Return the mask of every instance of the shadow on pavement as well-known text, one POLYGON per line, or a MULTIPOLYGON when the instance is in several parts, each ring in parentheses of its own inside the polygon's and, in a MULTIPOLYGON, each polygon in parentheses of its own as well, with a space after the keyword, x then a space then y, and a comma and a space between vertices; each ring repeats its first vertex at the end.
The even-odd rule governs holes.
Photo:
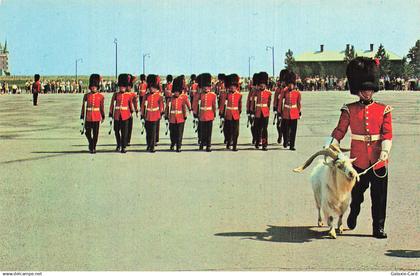
POLYGON ((420 250, 389 250, 384 254, 387 256, 393 257, 410 258, 420 258, 420 250))
POLYGON ((272 242, 295 243, 299 243, 310 242, 316 239, 328 238, 327 232, 322 232, 313 230, 314 226, 273 226, 269 225, 265 232, 234 232, 218 233, 214 236, 233 237, 243 237, 243 239, 247 239, 265 241, 272 242))

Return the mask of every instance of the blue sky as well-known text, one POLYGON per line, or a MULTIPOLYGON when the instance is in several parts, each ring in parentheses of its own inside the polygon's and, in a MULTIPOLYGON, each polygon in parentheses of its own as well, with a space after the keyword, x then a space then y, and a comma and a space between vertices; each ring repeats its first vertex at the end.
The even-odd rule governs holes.
POLYGON ((11 72, 16 75, 31 75, 37 72, 43 75, 73 75, 75 71, 75 61, 78 57, 83 59, 78 68, 79 74, 87 75, 94 72, 104 75, 115 75, 115 49, 114 38, 118 38, 118 72, 142 73, 142 53, 150 53, 151 57, 146 59, 146 73, 169 74, 187 74, 205 72, 216 74, 220 72, 248 75, 248 56, 254 56, 251 65, 251 70, 272 72, 271 52, 266 50, 267 45, 274 45, 276 74, 284 65, 284 53, 290 48, 296 55, 302 52, 319 50, 319 44, 324 44, 326 50, 342 50, 348 42, 358 49, 368 49, 371 42, 377 46, 381 43, 388 49, 401 56, 405 55, 420 37, 420 0, 358 0, 346 1, 324 0, 173 0, 18 0, 0 0, 0 42, 8 41, 11 72))

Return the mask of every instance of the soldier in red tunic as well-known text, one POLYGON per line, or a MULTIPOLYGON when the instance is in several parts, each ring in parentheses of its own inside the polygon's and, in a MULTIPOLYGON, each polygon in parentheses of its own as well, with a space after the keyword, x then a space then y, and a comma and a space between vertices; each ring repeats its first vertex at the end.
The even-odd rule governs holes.
POLYGON ((265 72, 260 72, 257 76, 257 82, 256 84, 258 88, 256 92, 256 97, 255 104, 251 106, 253 114, 255 114, 255 119, 256 135, 255 148, 259 149, 260 142, 262 144, 262 148, 265 152, 267 150, 268 140, 268 129, 267 131, 269 117, 270 113, 271 93, 266 87, 268 83, 268 74, 265 72))
POLYGON ((141 118, 145 120, 147 151, 154 153, 156 144, 156 139, 158 128, 157 126, 164 111, 164 100, 160 92, 160 77, 156 75, 151 74, 147 76, 147 80, 148 92, 142 102, 141 111, 141 118))
POLYGON ((256 100, 255 102, 256 96, 257 87, 256 85, 257 81, 258 73, 255 73, 253 76, 252 81, 250 81, 249 88, 249 92, 247 98, 246 106, 246 110, 248 117, 248 121, 247 126, 251 124, 252 144, 254 145, 256 141, 256 128, 254 123, 255 119, 255 115, 252 110, 255 110, 255 106, 256 100))
POLYGON ((114 130, 117 144, 116 151, 121 151, 121 153, 126 153, 127 140, 128 136, 128 123, 134 108, 133 106, 131 93, 126 92, 127 88, 130 84, 131 80, 131 75, 127 74, 120 74, 118 77, 119 92, 114 93, 111 99, 111 103, 109 113, 109 117, 113 117, 114 123, 114 130))
POLYGON ((142 102, 142 100, 146 94, 147 89, 146 76, 143 74, 141 74, 140 77, 140 82, 138 86, 138 90, 139 106, 141 106, 142 102))
POLYGON ((222 117, 225 121, 224 127, 224 131, 226 134, 226 138, 227 142, 226 147, 229 150, 231 145, 233 146, 232 150, 237 152, 237 142, 239 134, 239 124, 240 116, 242 109, 242 96, 239 90, 239 76, 236 74, 232 74, 225 77, 225 83, 229 93, 225 96, 226 100, 226 104, 220 106, 220 113, 222 117))
POLYGON ((283 90, 279 97, 277 110, 280 115, 282 119, 283 141, 283 147, 285 148, 289 145, 292 151, 296 150, 295 148, 295 144, 297 128, 297 122, 301 115, 301 95, 299 91, 295 86, 296 82, 296 75, 294 72, 288 71, 285 76, 285 81, 287 88, 283 90))
POLYGON ((171 75, 167 75, 166 79, 166 83, 164 89, 165 104, 172 96, 172 89, 173 85, 172 80, 173 82, 173 76, 171 75))
POLYGON ((277 87, 274 94, 273 105, 273 112, 275 113, 276 123, 275 121, 278 134, 278 136, 277 143, 281 143, 283 135, 282 134, 282 122, 281 115, 278 111, 279 101, 280 97, 285 91, 283 90, 287 89, 287 87, 285 83, 285 78, 287 71, 288 73, 287 69, 284 69, 280 71, 278 83, 277 87))
POLYGON ((36 106, 37 106, 38 95, 41 91, 40 75, 39 74, 35 74, 34 77, 34 82, 32 86, 33 101, 33 105, 36 106))
POLYGON ((198 89, 198 85, 196 81, 196 75, 194 74, 192 74, 190 78, 189 93, 190 98, 190 102, 193 102, 194 96, 197 93, 198 89))
MULTIPOLYGON (((220 127, 222 127, 222 123, 224 120, 222 112, 221 114, 221 109, 224 109, 227 99, 227 93, 225 83, 226 75, 222 73, 218 75, 218 81, 215 86, 215 92, 218 97, 219 116, 221 120, 221 124, 220 127)), ((226 131, 227 131, 227 129, 223 127, 224 143, 225 144, 227 144, 227 140, 228 135, 226 131)))
POLYGON ((170 150, 174 150, 176 144, 176 151, 181 152, 182 141, 184 129, 184 124, 187 117, 187 110, 189 109, 188 105, 189 105, 188 97, 182 96, 181 92, 183 91, 184 87, 184 80, 183 75, 174 79, 172 90, 172 97, 168 100, 165 111, 165 116, 169 123, 170 137, 171 143, 170 150))
POLYGON ((132 112, 128 122, 128 127, 127 142, 127 146, 130 146, 132 133, 133 123, 133 111, 137 112, 136 113, 136 117, 138 117, 138 113, 139 109, 138 104, 137 95, 132 89, 136 80, 136 77, 130 74, 130 82, 128 87, 127 88, 127 94, 128 92, 131 96, 131 99, 133 106, 132 112))
POLYGON ((191 112, 192 108, 191 109, 191 104, 189 98, 187 94, 187 87, 184 74, 178 77, 182 79, 182 88, 181 92, 179 96, 180 97, 185 99, 185 102, 189 112, 191 112))
POLYGON ((213 121, 216 115, 216 103, 217 97, 215 93, 211 91, 211 75, 208 73, 202 73, 197 78, 198 85, 202 92, 194 99, 193 106, 193 111, 195 116, 199 119, 200 137, 200 144, 199 149, 202 150, 205 146, 207 152, 211 152, 211 141, 213 121))
POLYGON ((101 77, 97 74, 91 74, 89 81, 89 86, 90 92, 84 95, 82 104, 81 113, 80 119, 85 121, 84 126, 86 131, 85 134, 88 140, 89 144, 89 151, 92 155, 96 153, 96 147, 98 139, 100 121, 102 124, 105 118, 104 107, 104 96, 99 93, 98 89, 100 86, 101 77))
POLYGON ((359 101, 344 105, 341 111, 341 115, 337 126, 332 133, 330 141, 338 147, 345 134, 350 126, 351 132, 351 148, 350 157, 357 159, 352 163, 356 170, 360 173, 367 170, 367 173, 360 176, 360 181, 357 181, 352 191, 352 200, 350 206, 351 210, 347 220, 348 227, 353 230, 356 226, 357 217, 360 211, 360 206, 364 199, 364 192, 370 187, 371 198, 372 206, 371 211, 373 223, 373 236, 382 239, 388 237, 384 230, 386 214, 387 193, 388 179, 388 172, 386 167, 392 144, 392 123, 391 112, 392 108, 388 105, 373 101, 372 97, 373 93, 379 91, 379 60, 362 57, 357 57, 350 62, 347 67, 346 73, 349 83, 350 93, 359 96, 359 101))

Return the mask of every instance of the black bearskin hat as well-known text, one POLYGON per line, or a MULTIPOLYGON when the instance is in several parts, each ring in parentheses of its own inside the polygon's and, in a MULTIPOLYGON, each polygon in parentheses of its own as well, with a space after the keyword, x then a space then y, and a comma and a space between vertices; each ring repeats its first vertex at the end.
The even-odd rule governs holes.
POLYGON ((284 80, 286 84, 296 84, 296 74, 292 71, 288 71, 285 76, 285 79, 284 80))
POLYGON ((167 75, 166 80, 168 82, 172 82, 173 80, 173 76, 171 75, 167 75))
POLYGON ((122 87, 126 87, 130 85, 129 84, 131 78, 129 74, 123 73, 125 74, 120 74, 118 77, 118 86, 122 87))
POLYGON ((131 87, 133 87, 135 82, 137 79, 137 77, 130 74, 128 75, 130 76, 129 85, 131 87))
POLYGON ((254 73, 252 79, 252 85, 257 85, 258 79, 258 73, 254 73))
POLYGON ((379 89, 379 60, 365 57, 356 57, 347 65, 346 73, 351 94, 357 95, 359 91, 368 90, 372 90, 376 93, 379 89))
POLYGON ((146 79, 146 75, 145 74, 141 74, 140 77, 140 78, 141 81, 145 81, 146 79))
POLYGON ((194 74, 192 74, 190 78, 192 80, 190 81, 195 81, 197 78, 198 77, 194 74))
POLYGON ((34 81, 39 81, 40 79, 40 75, 39 74, 35 74, 34 77, 34 81))
POLYGON ((173 81, 172 91, 173 93, 178 92, 182 92, 184 88, 184 80, 183 76, 180 76, 176 77, 173 81))
POLYGON ((151 88, 161 89, 160 88, 160 77, 157 75, 155 75, 151 74, 147 76, 147 86, 151 88))
POLYGON ((101 79, 101 76, 98 74, 91 74, 89 80, 89 88, 94 86, 99 88, 100 83, 101 79))
POLYGON ((227 88, 228 88, 233 85, 237 87, 239 86, 239 76, 236 74, 231 74, 225 77, 225 84, 227 88))
POLYGON ((267 73, 265 72, 261 72, 258 74, 257 81, 258 86, 259 84, 263 84, 268 85, 268 80, 269 78, 267 73))
POLYGON ((200 88, 207 87, 211 86, 211 78, 212 80, 211 74, 207 73, 202 73, 204 74, 200 74, 197 78, 198 85, 200 88))
POLYGON ((279 80, 280 82, 284 82, 286 78, 287 73, 288 75, 288 70, 286 69, 282 69, 280 72, 279 76, 279 80))

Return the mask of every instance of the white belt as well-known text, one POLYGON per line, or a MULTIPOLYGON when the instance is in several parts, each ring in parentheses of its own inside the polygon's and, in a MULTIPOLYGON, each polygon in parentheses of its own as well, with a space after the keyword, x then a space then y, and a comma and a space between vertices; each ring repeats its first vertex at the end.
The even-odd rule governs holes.
POLYGON ((100 111, 100 108, 95 108, 89 107, 88 106, 87 111, 100 111))
POLYGON ((128 110, 128 107, 124 107, 116 106, 115 109, 118 110, 128 110))
POLYGON ((381 135, 378 134, 374 135, 362 135, 352 134, 351 137, 352 140, 368 142, 376 141, 381 139, 381 135))
POLYGON ((147 111, 158 111, 159 109, 159 107, 155 107, 157 108, 146 108, 147 111))
POLYGON ((169 113, 174 114, 181 114, 184 112, 176 110, 173 110, 169 113))
POLYGON ((284 107, 291 109, 292 108, 297 108, 297 105, 289 105, 285 104, 284 107))
POLYGON ((145 90, 140 90, 141 93, 145 93, 147 91, 145 90))
POLYGON ((238 107, 226 107, 227 110, 238 110, 238 107))
POLYGON ((269 105, 265 104, 256 104, 257 107, 266 107, 269 105))
POLYGON ((200 110, 208 111, 212 110, 212 107, 201 107, 200 110))

